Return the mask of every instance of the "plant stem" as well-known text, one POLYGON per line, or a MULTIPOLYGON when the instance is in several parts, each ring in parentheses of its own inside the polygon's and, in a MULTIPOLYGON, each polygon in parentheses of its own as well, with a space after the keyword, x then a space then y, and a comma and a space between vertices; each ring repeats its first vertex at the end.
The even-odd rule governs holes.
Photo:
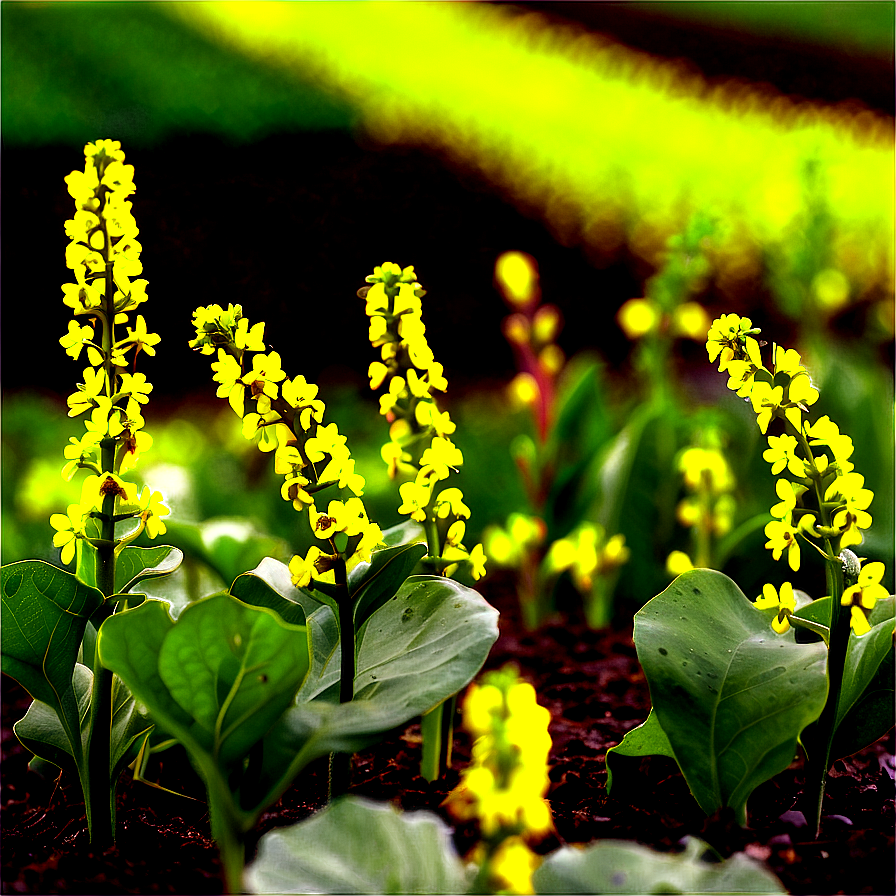
MULTIPOLYGON (((95 653, 94 661, 87 748, 87 768, 85 802, 90 840, 92 846, 105 846, 115 841, 115 794, 117 782, 110 779, 113 673, 101 665, 99 656, 95 653)), ((101 511, 101 545, 97 548, 96 585, 107 599, 115 593, 115 493, 103 495, 101 511)), ((114 298, 115 288, 109 252, 109 241, 105 218, 101 216, 106 263, 102 347, 105 358, 106 386, 108 396, 115 395, 115 368, 111 361, 115 319, 114 298)), ((101 465, 103 473, 114 471, 117 441, 108 435, 100 443, 101 465)), ((97 630, 110 611, 107 605, 100 612, 102 618, 96 620, 97 630)))
MULTIPOLYGON (((352 701, 354 694, 355 662, 355 650, 354 609, 348 592, 347 577, 344 561, 341 557, 334 568, 337 585, 342 592, 337 601, 338 606, 341 660, 340 695, 340 703, 347 703, 352 701)), ((347 791, 350 779, 352 754, 344 753, 334 753, 330 755, 329 774, 329 796, 331 800, 347 791)))
MULTIPOLYGON (((841 612, 840 600, 844 589, 842 566, 838 560, 827 562, 827 576, 831 599, 831 619, 828 664, 829 691, 825 706, 814 727, 818 735, 812 738, 813 744, 808 758, 806 783, 809 800, 809 817, 814 819, 816 838, 820 831, 823 799, 836 729, 837 715, 850 632, 848 616, 841 612)), ((834 556, 830 541, 825 539, 825 549, 829 556, 834 556)))
POLYGON ((218 847, 224 871, 225 892, 229 894, 240 894, 244 892, 243 877, 245 865, 245 842, 240 825, 232 812, 232 795, 224 788, 219 793, 219 782, 215 777, 215 771, 207 778, 209 811, 212 836, 218 847))

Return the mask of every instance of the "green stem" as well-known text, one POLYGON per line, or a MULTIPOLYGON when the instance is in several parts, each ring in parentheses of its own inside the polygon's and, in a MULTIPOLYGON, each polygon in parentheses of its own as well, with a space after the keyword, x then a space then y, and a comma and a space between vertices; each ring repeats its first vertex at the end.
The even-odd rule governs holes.
MULTIPOLYGON (((842 610, 840 603, 844 588, 842 567, 839 561, 827 563, 827 575, 831 599, 831 618, 828 669, 829 688, 826 704, 814 727, 816 734, 812 739, 812 748, 808 757, 806 783, 809 800, 809 817, 814 820, 817 837, 820 831, 823 800, 836 730, 838 705, 842 686, 845 662, 850 633, 849 618, 842 610)), ((825 540, 826 552, 833 557, 833 552, 829 541, 825 540)))
MULTIPOLYGON (((340 587, 341 595, 337 600, 341 658, 340 703, 351 702, 354 696, 355 660, 355 649, 354 609, 348 591, 346 570, 344 561, 340 558, 334 568, 336 584, 340 587)), ((329 798, 331 799, 347 792, 351 773, 351 753, 334 753, 330 755, 329 772, 329 798)))
MULTIPOLYGON (((97 653, 94 660, 86 761, 87 767, 85 803, 91 845, 101 847, 113 843, 115 838, 115 794, 117 781, 110 780, 113 672, 102 666, 97 653)), ((115 557, 114 550, 115 528, 115 494, 107 494, 102 498, 100 543, 97 550, 96 585, 107 599, 115 593, 115 557)), ((103 216, 104 252, 107 257, 104 304, 103 334, 102 339, 107 379, 106 387, 110 396, 115 390, 115 369, 111 362, 111 350, 114 343, 114 287, 105 220, 103 216)), ((114 472, 116 440, 107 436, 100 443, 102 472, 114 472)), ((105 606, 101 612, 104 619, 110 610, 105 606)), ((97 619, 97 629, 103 620, 97 619)))
POLYGON ((229 894, 240 894, 244 892, 243 876, 246 856, 245 842, 241 826, 233 814, 232 794, 224 788, 219 789, 219 781, 215 779, 215 771, 207 780, 209 812, 212 836, 219 850, 224 872, 225 892, 229 894))

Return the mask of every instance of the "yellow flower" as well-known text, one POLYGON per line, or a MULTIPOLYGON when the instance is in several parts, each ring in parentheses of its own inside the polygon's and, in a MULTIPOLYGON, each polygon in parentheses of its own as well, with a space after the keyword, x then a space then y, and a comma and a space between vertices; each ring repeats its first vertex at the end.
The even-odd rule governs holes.
POLYGON ((160 517, 167 516, 170 512, 170 508, 164 503, 162 494, 158 491, 151 491, 148 486, 144 486, 143 490, 137 501, 140 507, 140 515, 145 525, 148 537, 152 539, 167 531, 166 526, 160 517))
POLYGON ((538 273, 537 262, 528 254, 517 251, 509 251, 499 256, 495 264, 495 281, 508 303, 513 306, 525 307, 538 298, 538 273))
MULTIPOLYGON (((67 334, 59 339, 59 343, 72 358, 77 360, 87 341, 91 340, 94 334, 93 327, 88 325, 81 325, 74 321, 69 321, 67 334)), ((102 362, 102 358, 94 347, 93 351, 98 358, 95 362, 92 357, 90 362, 96 366, 102 362)))
POLYGON ((478 543, 469 554, 470 570, 473 579, 477 581, 485 576, 487 558, 482 544, 478 543))
POLYGON ((762 381, 754 384, 750 394, 750 398, 754 411, 757 415, 757 422, 762 433, 765 434, 771 419, 775 416, 783 401, 784 397, 783 387, 779 386, 772 387, 769 383, 762 381))
POLYGON ((433 478, 439 480, 447 478, 450 470, 459 467, 463 464, 463 454, 450 440, 436 435, 432 440, 431 444, 423 453, 420 459, 421 470, 418 478, 427 479, 433 478))
POLYGON ((785 435, 768 437, 769 448, 763 452, 763 458, 772 465, 771 473, 776 476, 786 468, 795 476, 802 478, 806 476, 806 462, 794 455, 798 444, 796 437, 785 435))
POLYGON ((824 497, 825 501, 838 501, 838 508, 833 517, 832 526, 841 530, 840 551, 851 545, 862 543, 862 537, 860 530, 869 528, 872 522, 872 516, 867 512, 874 495, 872 490, 863 488, 864 476, 854 472, 849 472, 836 478, 827 488, 824 497))
POLYGON ((765 584, 761 595, 753 603, 759 609, 777 609, 777 614, 772 621, 772 627, 775 632, 783 634, 790 628, 789 617, 795 610, 795 597, 791 582, 785 582, 778 593, 772 584, 765 584))
POLYGON ((468 506, 463 503, 463 495, 460 489, 452 487, 444 489, 437 496, 434 506, 436 516, 442 519, 446 519, 449 513, 457 517, 466 518, 470 518, 470 510, 468 506))
POLYGON ((310 461, 314 463, 321 461, 327 453, 332 456, 334 452, 345 445, 346 437, 340 434, 335 422, 327 425, 318 427, 315 436, 310 437, 305 444, 305 452, 310 461))
POLYGON ((138 315, 136 321, 136 325, 133 329, 128 325, 128 337, 121 342, 135 346, 138 350, 142 349, 147 355, 154 356, 156 353, 155 347, 160 341, 160 337, 156 334, 147 332, 145 321, 142 315, 138 315))
POLYGON ((426 506, 429 502, 431 491, 431 487, 415 482, 402 483, 399 489, 402 502, 398 509, 399 513, 405 514, 422 523, 426 518, 426 506))
POLYGON ((866 615, 874 608, 877 601, 889 597, 888 591, 881 583, 885 570, 885 564, 877 561, 864 565, 861 569, 857 583, 845 589, 841 599, 841 606, 851 606, 851 626, 858 637, 871 629, 866 615))
POLYGON ((319 547, 312 545, 309 549, 305 558, 295 555, 290 561, 288 565, 293 585, 298 588, 305 588, 311 583, 313 575, 316 571, 315 563, 325 554, 319 547))
POLYGON ((633 298, 625 302, 617 312, 616 321, 629 340, 639 339, 658 328, 661 317, 661 311, 654 301, 644 298, 633 298))
POLYGON ((666 569, 669 574, 676 577, 681 574, 694 568, 691 559, 685 552, 679 551, 673 551, 667 556, 666 569))
POLYGON ((534 894, 532 875, 542 862, 542 857, 533 852, 520 837, 514 836, 503 841, 492 856, 489 867, 493 886, 496 892, 515 894, 534 894))
POLYGON ((735 314, 726 314, 714 321, 707 335, 706 345, 710 363, 719 360, 719 372, 725 372, 730 361, 748 359, 758 368, 762 367, 758 343, 748 332, 759 332, 752 330, 752 324, 749 318, 742 318, 735 314))
POLYGON ((75 503, 69 505, 65 514, 56 513, 50 516, 50 525, 57 530, 53 537, 53 543, 55 547, 62 547, 61 562, 67 566, 75 557, 77 539, 83 537, 83 511, 80 504, 75 503))
POLYGON ((772 550, 774 560, 779 560, 785 551, 791 569, 795 571, 799 570, 800 562, 800 549, 795 530, 792 526, 792 520, 788 519, 774 520, 766 525, 764 531, 768 539, 765 547, 772 550))
POLYGON ((220 398, 227 398, 232 408, 242 418, 244 414, 245 404, 245 385, 241 382, 242 370, 239 362, 222 348, 219 348, 217 353, 218 361, 212 363, 211 367, 214 372, 212 379, 220 384, 215 395, 220 398))
POLYGON ((787 480, 783 479, 778 479, 775 484, 777 496, 781 499, 779 503, 772 506, 770 511, 772 516, 779 519, 789 518, 796 506, 796 500, 798 496, 804 489, 795 485, 787 480))
POLYGON ((79 391, 67 397, 67 403, 70 408, 67 416, 76 416, 88 409, 96 406, 96 399, 104 389, 106 385, 106 373, 102 368, 86 368, 84 372, 84 385, 79 387, 79 391))

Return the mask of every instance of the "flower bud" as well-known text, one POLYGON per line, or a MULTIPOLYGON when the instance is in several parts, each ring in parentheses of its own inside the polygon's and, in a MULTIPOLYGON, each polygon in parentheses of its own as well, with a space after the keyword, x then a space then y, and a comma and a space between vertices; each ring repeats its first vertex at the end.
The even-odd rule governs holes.
POLYGON ((524 307, 537 301, 539 288, 537 263, 530 255, 518 251, 504 252, 496 261, 495 270, 495 282, 509 305, 517 307, 524 307))

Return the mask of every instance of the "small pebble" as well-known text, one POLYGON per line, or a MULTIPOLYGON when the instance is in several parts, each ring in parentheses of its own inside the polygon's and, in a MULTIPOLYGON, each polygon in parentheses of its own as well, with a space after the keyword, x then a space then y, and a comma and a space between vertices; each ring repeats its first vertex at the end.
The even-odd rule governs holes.
POLYGON ((807 821, 803 812, 796 810, 790 810, 780 815, 780 820, 795 827, 799 828, 807 826, 807 821))

